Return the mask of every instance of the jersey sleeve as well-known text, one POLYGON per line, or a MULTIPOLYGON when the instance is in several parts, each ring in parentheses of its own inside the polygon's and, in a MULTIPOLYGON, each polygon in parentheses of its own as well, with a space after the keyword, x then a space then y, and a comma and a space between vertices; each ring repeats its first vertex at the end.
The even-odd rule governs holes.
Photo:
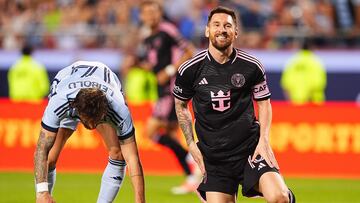
POLYGON ((57 132, 60 125, 60 123, 61 119, 65 117, 70 107, 70 105, 68 101, 64 99, 65 100, 61 100, 57 99, 57 95, 51 97, 43 115, 41 124, 43 128, 49 131, 53 132, 57 132))
POLYGON ((268 86, 266 78, 265 70, 260 62, 259 62, 255 64, 257 67, 255 73, 255 84, 252 89, 253 89, 253 96, 254 100, 258 100, 257 101, 269 99, 271 95, 271 93, 268 86))
POLYGON ((134 135, 135 129, 133 123, 132 117, 123 95, 121 91, 120 91, 118 87, 114 88, 113 92, 115 92, 113 96, 107 95, 107 97, 109 104, 109 108, 107 114, 107 119, 113 127, 115 127, 118 136, 120 140, 123 140, 128 138, 134 135))
POLYGON ((193 97, 195 93, 194 88, 194 83, 195 73, 191 70, 195 70, 188 64, 189 62, 190 61, 186 61, 180 66, 176 76, 175 84, 173 90, 173 95, 178 99, 185 101, 189 100, 193 97))
POLYGON ((118 131, 119 135, 118 135, 120 140, 123 140, 128 138, 134 135, 135 134, 135 130, 132 119, 129 113, 124 120, 121 126, 121 129, 118 131))

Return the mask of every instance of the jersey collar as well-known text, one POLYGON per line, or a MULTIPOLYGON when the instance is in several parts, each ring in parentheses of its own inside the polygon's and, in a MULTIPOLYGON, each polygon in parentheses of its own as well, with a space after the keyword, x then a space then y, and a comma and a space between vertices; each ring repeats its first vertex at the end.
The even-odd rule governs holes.
POLYGON ((237 55, 237 49, 233 48, 233 50, 228 61, 226 63, 222 64, 218 63, 213 57, 209 51, 209 49, 207 49, 207 57, 210 62, 215 63, 221 65, 231 64, 234 63, 235 60, 237 55))

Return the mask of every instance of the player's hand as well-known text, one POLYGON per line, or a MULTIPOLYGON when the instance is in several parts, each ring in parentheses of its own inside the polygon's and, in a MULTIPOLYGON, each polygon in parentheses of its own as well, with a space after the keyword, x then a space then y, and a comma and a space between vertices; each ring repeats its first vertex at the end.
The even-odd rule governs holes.
POLYGON ((206 174, 204 162, 203 157, 198 147, 195 142, 193 142, 189 144, 189 151, 198 165, 200 170, 203 175, 205 175, 206 174))
POLYGON ((40 192, 42 193, 37 193, 36 196, 36 203, 55 203, 55 199, 54 201, 49 192, 40 192))
POLYGON ((279 169, 279 166, 273 152, 271 147, 269 141, 265 138, 260 137, 259 142, 252 157, 252 162, 255 161, 256 157, 259 155, 264 158, 264 159, 271 168, 275 167, 275 168, 279 169))

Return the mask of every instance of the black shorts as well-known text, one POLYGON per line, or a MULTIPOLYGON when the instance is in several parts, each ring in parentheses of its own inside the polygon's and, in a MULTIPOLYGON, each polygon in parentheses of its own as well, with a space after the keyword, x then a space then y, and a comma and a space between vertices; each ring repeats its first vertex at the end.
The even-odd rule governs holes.
POLYGON ((269 167, 265 160, 259 155, 254 162, 251 162, 251 156, 250 153, 248 157, 235 162, 223 163, 214 163, 208 162, 204 160, 207 173, 207 175, 200 184, 198 188, 198 192, 203 199, 206 200, 206 192, 210 191, 226 193, 232 195, 237 195, 238 191, 238 186, 242 184, 242 195, 247 197, 262 196, 262 194, 255 190, 254 187, 258 183, 260 178, 264 173, 269 172, 275 172, 279 173, 278 169, 269 167))
POLYGON ((167 121, 177 121, 177 119, 174 102, 174 97, 171 95, 166 95, 164 96, 159 98, 155 105, 153 109, 152 116, 160 120, 167 121))

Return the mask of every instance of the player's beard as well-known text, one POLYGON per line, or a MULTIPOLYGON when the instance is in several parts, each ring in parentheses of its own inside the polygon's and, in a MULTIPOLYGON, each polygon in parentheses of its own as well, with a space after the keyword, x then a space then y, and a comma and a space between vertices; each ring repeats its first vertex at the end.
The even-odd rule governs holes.
POLYGON ((223 51, 227 49, 232 43, 231 37, 226 33, 221 33, 223 34, 219 34, 211 36, 210 39, 211 44, 217 49, 221 51, 223 51), (226 39, 222 40, 217 39, 218 36, 222 36, 226 39))

